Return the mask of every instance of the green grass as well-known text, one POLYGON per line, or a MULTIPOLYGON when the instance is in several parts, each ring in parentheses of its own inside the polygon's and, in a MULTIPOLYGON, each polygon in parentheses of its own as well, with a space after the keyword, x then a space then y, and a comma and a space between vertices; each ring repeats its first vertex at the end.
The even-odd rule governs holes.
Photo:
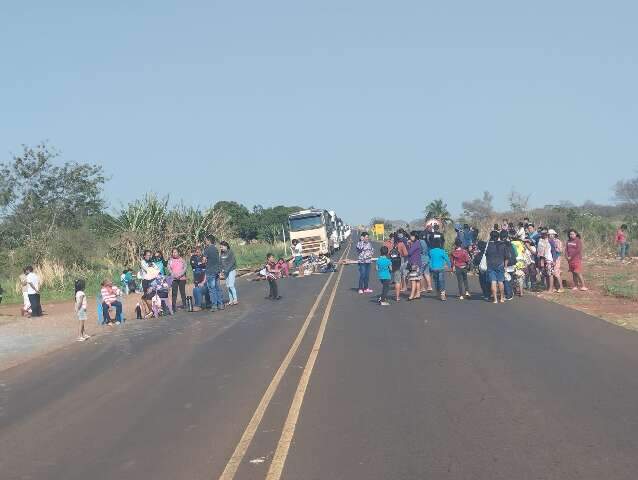
POLYGON ((255 268, 265 263, 267 254, 272 253, 277 258, 284 257, 284 247, 283 243, 278 243, 273 245, 260 243, 256 244, 236 245, 231 247, 235 254, 237 263, 239 268, 255 268))
POLYGON ((627 273, 619 273, 613 275, 604 282, 603 287, 603 291, 608 295, 622 298, 626 298, 634 300, 638 300, 638 280, 627 273))

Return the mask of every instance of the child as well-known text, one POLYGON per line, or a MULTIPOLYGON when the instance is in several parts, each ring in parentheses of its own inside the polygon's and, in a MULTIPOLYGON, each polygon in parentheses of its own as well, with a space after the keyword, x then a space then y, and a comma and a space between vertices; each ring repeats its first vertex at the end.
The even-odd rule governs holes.
POLYGON ((420 286, 421 274, 418 265, 412 264, 410 266, 409 272, 407 276, 407 280, 410 284, 411 288, 410 296, 408 297, 408 301, 414 300, 420 298, 421 290, 420 286))
POLYGON ((459 294, 459 300, 463 300, 471 297, 469 290, 468 279, 468 273, 470 262, 470 257, 468 251, 463 248, 463 241, 459 237, 455 241, 455 248, 451 255, 453 273, 455 272, 457 279, 459 294))
POLYGON ((87 319, 87 301, 85 293, 85 280, 77 280, 75 283, 75 310, 79 323, 79 335, 76 341, 84 341, 91 337, 85 333, 85 322, 87 319))
POLYGON ((387 246, 382 246, 380 250, 380 256, 376 261, 376 265, 378 278, 382 285, 382 290, 381 295, 379 298, 379 304, 383 306, 389 306, 388 297, 389 290, 391 279, 391 267, 392 263, 388 256, 389 252, 387 246))
POLYGON ((280 278, 284 278, 289 276, 289 264, 281 257, 280 257, 277 262, 277 266, 280 273, 280 278))
POLYGON ((436 286, 437 292, 439 294, 442 301, 446 301, 445 280, 445 274, 446 270, 445 267, 452 267, 447 253, 443 248, 435 247, 430 250, 430 270, 436 286))
POLYGON ((269 285, 269 296, 265 299, 275 300, 279 300, 282 298, 278 294, 277 282, 278 272, 277 266, 274 255, 272 253, 268 253, 266 258, 267 262, 266 267, 266 277, 268 281, 269 285))
POLYGON ((292 250, 294 259, 293 264, 298 270, 299 277, 304 277, 303 260, 303 244, 296 239, 292 239, 292 250))

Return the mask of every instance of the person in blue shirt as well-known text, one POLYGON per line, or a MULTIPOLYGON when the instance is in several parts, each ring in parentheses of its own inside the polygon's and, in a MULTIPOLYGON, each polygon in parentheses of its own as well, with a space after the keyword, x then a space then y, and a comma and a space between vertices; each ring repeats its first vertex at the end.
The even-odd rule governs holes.
POLYGON ((380 257, 376 260, 377 276, 382 285, 382 291, 379 300, 380 305, 385 306, 390 305, 388 301, 388 295, 392 276, 391 271, 392 263, 388 256, 389 251, 386 246, 382 246, 380 250, 380 257))
POLYGON ((451 269, 451 263, 447 252, 442 248, 430 248, 430 271, 434 281, 437 291, 442 301, 446 301, 445 279, 446 267, 451 269))
POLYGON ((438 247, 430 249, 430 272, 436 286, 436 290, 443 301, 447 300, 447 296, 445 292, 445 272, 446 268, 452 268, 452 264, 446 251, 438 247))

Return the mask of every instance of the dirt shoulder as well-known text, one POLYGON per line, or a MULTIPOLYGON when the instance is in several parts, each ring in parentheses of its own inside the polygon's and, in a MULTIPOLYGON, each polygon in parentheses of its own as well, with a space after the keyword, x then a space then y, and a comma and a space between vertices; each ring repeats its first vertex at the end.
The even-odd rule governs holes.
POLYGON ((571 291, 572 281, 571 275, 567 270, 566 261, 562 265, 562 279, 567 281, 568 288, 562 294, 548 293, 538 293, 539 297, 592 315, 614 324, 630 330, 638 331, 638 256, 622 263, 616 258, 595 258, 585 260, 584 273, 589 292, 571 291))

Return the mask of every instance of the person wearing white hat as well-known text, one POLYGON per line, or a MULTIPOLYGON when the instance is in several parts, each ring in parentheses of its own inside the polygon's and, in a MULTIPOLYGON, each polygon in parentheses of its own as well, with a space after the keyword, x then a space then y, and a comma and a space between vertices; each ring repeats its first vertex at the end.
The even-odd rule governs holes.
POLYGON ((550 281, 550 290, 553 281, 556 293, 561 293, 563 292, 561 276, 561 258, 563 251, 563 244, 557 233, 554 229, 549 229, 548 233, 552 256, 554 264, 553 273, 553 277, 550 281))

